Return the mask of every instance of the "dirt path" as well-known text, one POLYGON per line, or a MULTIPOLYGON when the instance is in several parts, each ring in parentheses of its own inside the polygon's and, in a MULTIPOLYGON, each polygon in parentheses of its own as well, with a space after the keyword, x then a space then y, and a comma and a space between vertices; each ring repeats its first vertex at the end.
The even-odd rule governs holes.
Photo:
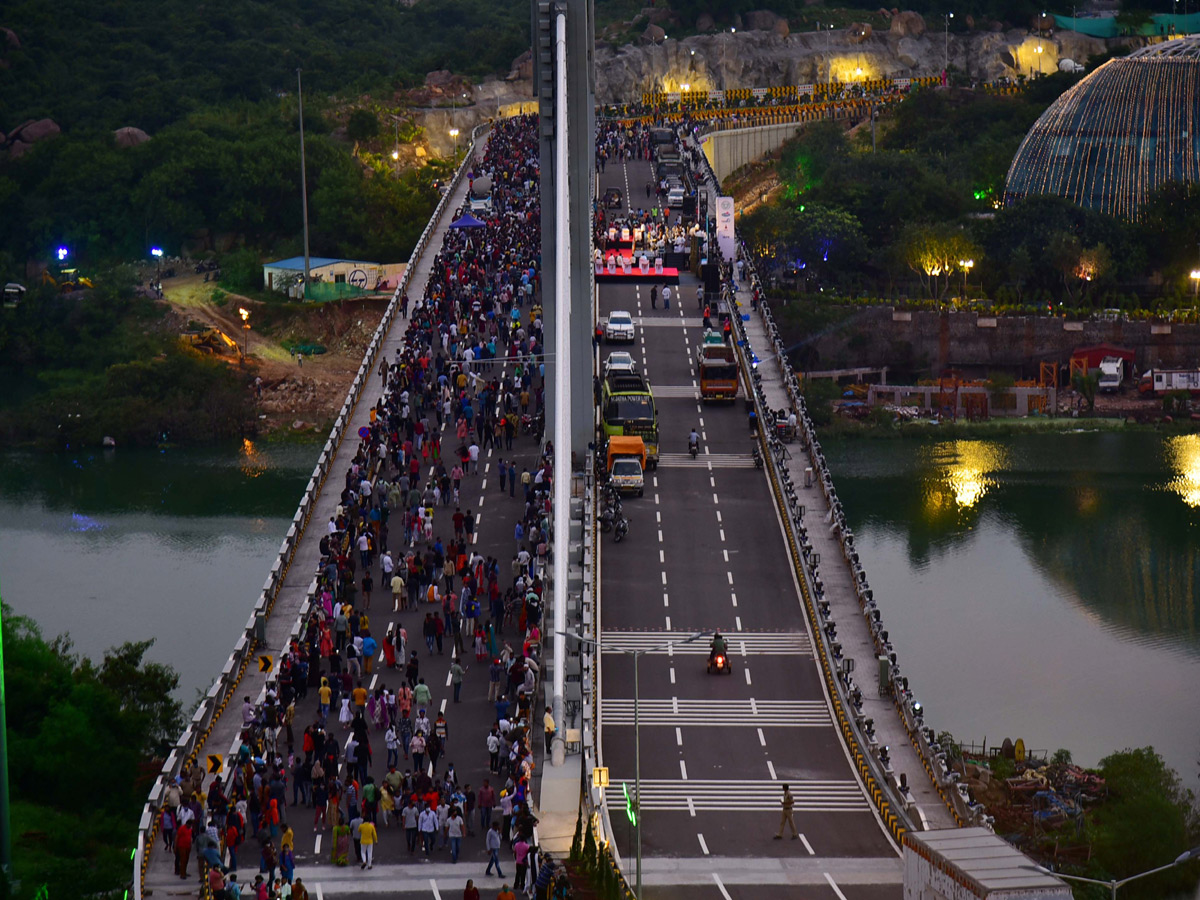
MULTIPOLYGON (((324 431, 341 406, 362 360, 362 355, 386 307, 386 298, 370 298, 318 304, 268 304, 234 293, 225 293, 222 303, 212 302, 216 284, 204 281, 204 275, 189 274, 162 281, 164 297, 173 307, 183 322, 218 328, 245 347, 248 338, 248 362, 261 380, 260 423, 264 430, 324 431), (287 347, 299 344, 317 344, 326 347, 326 353, 305 356, 301 364, 287 347), (248 309, 251 328, 247 337, 238 309, 248 309)), ((232 364, 239 361, 232 353, 228 358, 232 364)))

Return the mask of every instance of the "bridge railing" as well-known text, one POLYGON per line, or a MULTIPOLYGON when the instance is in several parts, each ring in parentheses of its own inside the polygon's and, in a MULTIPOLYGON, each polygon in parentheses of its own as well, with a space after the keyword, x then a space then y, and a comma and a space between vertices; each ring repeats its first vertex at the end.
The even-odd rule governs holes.
MULTIPOLYGON (((419 261, 428 246, 459 185, 474 163, 479 136, 491 126, 482 122, 473 129, 468 150, 412 251, 407 265, 365 353, 362 362, 325 443, 275 559, 244 628, 221 671, 197 707, 185 731, 172 746, 149 793, 139 820, 133 857, 132 898, 143 900, 145 876, 160 824, 162 802, 168 785, 196 760, 220 717, 237 693, 241 681, 258 650, 266 645, 266 624, 314 508, 377 360, 386 336, 398 312, 419 261)), ((317 585, 314 579, 283 649, 300 633, 301 626, 316 595, 317 585)), ((239 741, 228 751, 231 755, 237 752, 239 741)), ((264 688, 257 700, 263 700, 264 688)))
MULTIPOLYGON (((787 349, 768 305, 762 300, 757 304, 776 360, 792 410, 796 413, 815 478, 831 509, 829 524, 838 532, 844 563, 852 571, 858 603, 871 634, 877 657, 887 661, 881 672, 881 688, 888 692, 928 775, 959 823, 990 825, 984 806, 970 803, 965 787, 959 787, 948 770, 946 750, 938 744, 934 730, 925 724, 922 708, 915 700, 907 678, 901 675, 897 654, 890 640, 849 528, 797 378, 787 361, 787 349)), ((835 650, 836 626, 829 605, 823 602, 824 587, 817 558, 807 537, 803 508, 789 499, 790 476, 761 428, 760 435, 781 514, 787 530, 819 656, 844 735, 877 806, 895 835, 898 828, 911 827, 907 814, 910 799, 901 792, 879 757, 878 748, 865 738, 856 708, 857 686, 848 666, 842 665, 835 650)), ((753 391, 758 421, 765 426, 771 420, 765 394, 750 362, 753 353, 739 309, 731 302, 741 345, 739 350, 748 389, 753 391)), ((762 291, 752 255, 738 234, 737 241, 752 289, 762 291)), ((701 177, 716 195, 720 189, 706 156, 699 154, 701 177)))

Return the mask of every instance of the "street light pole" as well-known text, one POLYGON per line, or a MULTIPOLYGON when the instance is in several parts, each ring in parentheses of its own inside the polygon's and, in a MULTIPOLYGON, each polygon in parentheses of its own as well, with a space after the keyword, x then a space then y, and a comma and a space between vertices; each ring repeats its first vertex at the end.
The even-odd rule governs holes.
POLYGON ((944 15, 944 73, 946 73, 948 78, 948 30, 949 22, 953 17, 953 12, 950 12, 944 15))
POLYGON ((1109 888, 1111 900, 1116 900, 1118 889, 1131 882, 1147 876, 1171 869, 1193 859, 1200 859, 1200 847, 1196 847, 1181 854, 1171 863, 1121 879, 1103 880, 1095 879, 1056 872, 1042 866, 1024 867, 1031 868, 1046 874, 1050 874, 1060 878, 1103 886, 1109 888))
POLYGON ((310 278, 310 252, 307 193, 305 150, 303 118, 303 101, 302 92, 301 69, 297 68, 299 127, 301 165, 303 230, 304 248, 304 279, 301 300, 306 299, 307 286, 310 278))
MULTIPOLYGON (((610 648, 614 651, 634 658, 634 718, 635 740, 635 782, 633 803, 635 818, 634 824, 635 834, 636 883, 635 895, 639 900, 643 897, 642 866, 642 818, 640 804, 640 701, 639 662, 642 655, 665 651, 677 645, 692 643, 714 632, 702 631, 678 641, 669 641, 649 648, 633 649, 610 648)), ((584 637, 572 631, 554 632, 600 650, 600 641, 584 637)), ((563 661, 556 663, 561 666, 563 661)))

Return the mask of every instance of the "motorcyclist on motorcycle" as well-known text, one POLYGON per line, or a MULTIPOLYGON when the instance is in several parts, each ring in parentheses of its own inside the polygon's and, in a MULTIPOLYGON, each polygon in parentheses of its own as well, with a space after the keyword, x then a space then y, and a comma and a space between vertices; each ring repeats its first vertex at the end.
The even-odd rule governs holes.
POLYGON ((719 631, 714 633, 710 649, 710 659, 714 659, 720 656, 726 656, 726 643, 719 631))
POLYGON ((689 452, 695 457, 698 452, 700 436, 694 427, 688 437, 688 442, 689 452))

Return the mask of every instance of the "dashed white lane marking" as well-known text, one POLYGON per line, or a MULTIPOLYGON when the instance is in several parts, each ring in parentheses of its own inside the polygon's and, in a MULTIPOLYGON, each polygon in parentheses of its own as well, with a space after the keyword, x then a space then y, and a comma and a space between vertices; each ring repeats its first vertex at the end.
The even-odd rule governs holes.
POLYGON ((687 773, 685 761, 681 759, 679 761, 681 773, 682 780, 687 780, 687 773))
POLYGON ((440 705, 439 710, 442 714, 445 714, 447 701, 446 698, 442 698, 440 705))
POLYGON ((715 480, 716 479, 711 476, 710 477, 710 486, 715 488, 715 480))
POLYGON ((320 856, 322 840, 323 835, 319 833, 315 836, 314 849, 314 855, 318 857, 320 856))
POLYGON ((378 674, 372 675, 372 680, 370 684, 370 690, 374 691, 376 689, 378 681, 378 674))
POLYGON ((705 423, 703 417, 699 417, 699 423, 700 427, 704 427, 705 423))
POLYGON ((713 496, 713 501, 715 505, 719 503, 718 496, 714 491, 713 496))
POLYGON ((691 817, 696 817, 696 812, 693 800, 690 796, 687 799, 688 809, 691 817))
POLYGON ((757 733, 761 746, 766 747, 766 742, 764 733, 761 727, 757 728, 757 733))
POLYGON ((733 577, 732 572, 727 571, 727 577, 729 585, 732 586, 733 584, 733 577))
POLYGON ((486 490, 487 486, 487 479, 486 477, 481 480, 481 485, 480 483, 481 490, 486 490))
POLYGON ((732 605, 736 608, 738 604, 737 599, 736 593, 731 592, 732 605))
POLYGON ((799 837, 801 841, 807 852, 810 856, 815 855, 815 852, 805 835, 802 832, 799 837))
POLYGON ((656 523, 661 524, 661 511, 656 511, 656 523))
POLYGON ((661 573, 662 580, 662 584, 665 586, 667 582, 667 578, 666 573, 665 571, 661 573))
MULTIPOLYGON (((665 559, 664 552, 661 548, 659 552, 660 560, 660 564, 665 564, 665 559)), ((662 534, 660 530, 659 535, 660 542, 662 539, 662 534)))
POLYGON ((682 746, 683 741, 681 727, 675 727, 676 734, 677 746, 682 746))
POLYGON ((720 535, 720 539, 723 543, 726 539, 725 534, 723 528, 719 531, 720 535))
POLYGON ((671 667, 669 671, 670 675, 670 683, 675 685, 676 681, 676 675, 674 667, 671 667))
POLYGON ((735 619, 736 630, 740 632, 742 630, 742 626, 740 616, 736 616, 735 619))
POLYGON ((315 886, 315 893, 317 900, 324 900, 322 886, 322 885, 319 881, 315 886))
POLYGON ((656 505, 660 505, 660 499, 658 494, 656 493, 654 496, 654 501, 656 505))
POLYGON ((720 510, 717 510, 716 513, 717 520, 720 525, 722 522, 722 515, 720 510))
MULTIPOLYGON (((710 853, 704 838, 703 834, 699 833, 697 835, 703 855, 708 856, 710 853)), ((844 896, 841 900, 845 900, 844 896)), ((830 876, 826 875, 827 879, 830 876)))
POLYGON ((712 875, 713 879, 719 890, 724 900, 732 900, 731 896, 724 885, 718 874, 714 872, 712 875))
POLYGON ((727 549, 723 549, 723 554, 724 560, 727 564, 729 561, 729 552, 727 549))
POLYGON ((448 671, 446 678, 446 687, 450 687, 452 683, 452 673, 448 671))
POLYGON ((671 621, 670 616, 665 616, 665 631, 671 631, 671 621))
POLYGON ((772 761, 768 760, 767 765, 771 780, 778 780, 772 761))
POLYGON ((753 684, 752 683, 750 669, 746 668, 744 669, 745 679, 747 685, 753 684))
POLYGON ((430 883, 432 889, 434 900, 442 900, 440 893, 438 889, 437 884, 435 879, 431 878, 430 883))
POLYGON ((848 900, 844 894, 840 889, 830 874, 826 872, 824 873, 824 877, 836 895, 841 900, 848 900))
MULTIPOLYGON (((660 528, 657 532, 658 536, 658 540, 661 544, 664 540, 663 531, 660 528)), ((662 562, 662 552, 660 549, 660 562, 662 562)))

